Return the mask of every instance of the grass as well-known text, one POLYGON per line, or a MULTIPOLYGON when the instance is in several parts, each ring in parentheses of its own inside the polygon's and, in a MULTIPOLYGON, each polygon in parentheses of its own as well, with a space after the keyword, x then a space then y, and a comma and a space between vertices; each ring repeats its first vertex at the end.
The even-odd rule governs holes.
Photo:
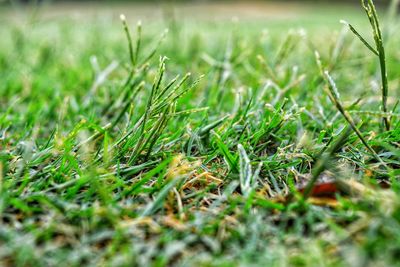
POLYGON ((246 20, 237 22, 218 22, 181 20, 178 12, 173 19, 135 25, 129 16, 121 16, 122 22, 108 17, 47 20, 32 15, 16 23, 9 8, 1 10, 5 27, 0 27, 0 94, 0 264, 6 266, 167 266, 228 266, 235 265, 300 266, 398 266, 400 235, 400 133, 398 24, 396 19, 379 24, 372 1, 368 1, 348 18, 329 10, 327 17, 317 12, 292 24, 279 21, 246 20), (337 187, 329 198, 314 195, 316 186, 333 182, 337 187), (351 21, 355 26, 341 28, 340 19, 351 21), (361 25, 369 20, 373 30, 361 25), (363 6, 368 17, 362 20, 363 6))

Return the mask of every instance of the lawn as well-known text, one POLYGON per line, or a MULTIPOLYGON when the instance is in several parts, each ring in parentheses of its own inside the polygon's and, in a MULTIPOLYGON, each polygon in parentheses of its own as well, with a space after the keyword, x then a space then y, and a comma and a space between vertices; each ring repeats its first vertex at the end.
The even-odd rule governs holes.
MULTIPOLYGON (((222 4, 178 4, 174 6, 143 4, 44 4, 38 7, 0 6, 0 266, 399 266, 400 244, 400 60, 398 19, 385 8, 379 6, 380 27, 370 27, 366 12, 361 5, 240 2, 222 4), (355 35, 341 19, 355 26, 355 35)), ((376 18, 371 6, 367 6, 372 24, 376 26, 376 18)))

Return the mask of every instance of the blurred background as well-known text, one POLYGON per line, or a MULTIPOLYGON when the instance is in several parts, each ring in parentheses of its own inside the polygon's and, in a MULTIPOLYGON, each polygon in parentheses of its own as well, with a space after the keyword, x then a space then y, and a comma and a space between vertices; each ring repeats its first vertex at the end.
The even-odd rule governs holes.
MULTIPOLYGON (((315 19, 312 17, 317 15, 318 19, 325 17, 328 19, 326 23, 330 23, 329 19, 332 14, 341 15, 351 14, 359 12, 360 0, 275 0, 273 1, 265 0, 164 0, 73 0, 0 0, 0 18, 6 19, 8 15, 14 17, 22 12, 33 8, 37 15, 40 13, 41 18, 70 17, 117 16, 121 13, 125 13, 129 17, 136 20, 140 19, 151 22, 163 17, 174 16, 180 19, 192 20, 235 19, 253 20, 262 19, 282 20, 315 19)), ((398 6, 399 0, 374 0, 380 9, 386 8, 390 5, 398 6)))
MULTIPOLYGON (((246 20, 269 19, 313 19, 310 15, 320 17, 327 16, 329 24, 329 18, 332 14, 341 15, 351 14, 359 12, 360 0, 257 0, 139 0, 30 0, 0 0, 0 14, 4 19, 8 15, 15 16, 17 12, 22 12, 27 9, 34 8, 35 12, 40 12, 41 17, 50 18, 54 17, 101 16, 117 16, 121 13, 125 13, 133 19, 147 20, 151 22, 165 16, 175 16, 180 19, 196 20, 221 19, 242 19, 246 20)), ((400 0, 373 0, 381 10, 390 6, 398 6, 400 0)))
MULTIPOLYGON (((167 55, 180 55, 183 63, 188 64, 186 58, 200 57, 203 52, 219 55, 230 36, 237 36, 238 40, 252 42, 268 35, 273 43, 275 39, 282 43, 288 33, 295 32, 301 35, 307 34, 314 41, 328 42, 338 37, 345 26, 338 21, 342 19, 351 22, 363 32, 368 33, 367 20, 358 0, 242 0, 91 0, 0 0, 0 49, 11 52, 22 45, 28 50, 37 51, 37 46, 42 46, 51 51, 58 51, 77 66, 89 61, 90 56, 94 54, 107 61, 125 56, 126 50, 126 42, 120 22, 120 14, 124 14, 133 30, 137 22, 142 21, 145 44, 155 40, 166 29, 170 29, 162 48, 167 55)), ((377 4, 383 24, 390 17, 395 17, 400 0, 373 0, 377 4)), ((331 48, 322 46, 321 50, 331 48)))

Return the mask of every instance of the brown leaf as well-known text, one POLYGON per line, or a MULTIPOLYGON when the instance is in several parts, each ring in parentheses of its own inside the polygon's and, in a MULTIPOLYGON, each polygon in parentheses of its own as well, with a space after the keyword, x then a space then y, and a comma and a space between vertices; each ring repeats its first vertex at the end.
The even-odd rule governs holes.
MULTIPOLYGON (((328 182, 316 184, 313 188, 310 194, 311 197, 324 197, 335 198, 335 196, 338 192, 339 194, 339 189, 336 183, 336 182, 331 181, 333 182, 328 182)), ((297 190, 301 193, 304 193, 305 187, 302 187, 297 190)))

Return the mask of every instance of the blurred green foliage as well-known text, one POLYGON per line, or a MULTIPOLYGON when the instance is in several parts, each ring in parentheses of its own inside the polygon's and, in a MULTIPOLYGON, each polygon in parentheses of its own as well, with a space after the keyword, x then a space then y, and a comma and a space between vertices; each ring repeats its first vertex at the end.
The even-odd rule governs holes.
MULTIPOLYGON (((0 0, 0 3, 5 2, 5 3, 10 2, 24 3, 47 2, 84 2, 82 1, 91 2, 89 1, 98 2, 137 2, 146 3, 169 2, 189 2, 187 3, 206 2, 249 2, 246 0, 0 0)), ((340 2, 348 2, 359 3, 361 0, 338 0, 334 1, 328 0, 279 0, 286 2, 329 2, 333 3, 340 2)), ((375 0, 375 3, 388 3, 392 0, 375 0)), ((275 1, 277 0, 259 0, 259 2, 275 1)))

